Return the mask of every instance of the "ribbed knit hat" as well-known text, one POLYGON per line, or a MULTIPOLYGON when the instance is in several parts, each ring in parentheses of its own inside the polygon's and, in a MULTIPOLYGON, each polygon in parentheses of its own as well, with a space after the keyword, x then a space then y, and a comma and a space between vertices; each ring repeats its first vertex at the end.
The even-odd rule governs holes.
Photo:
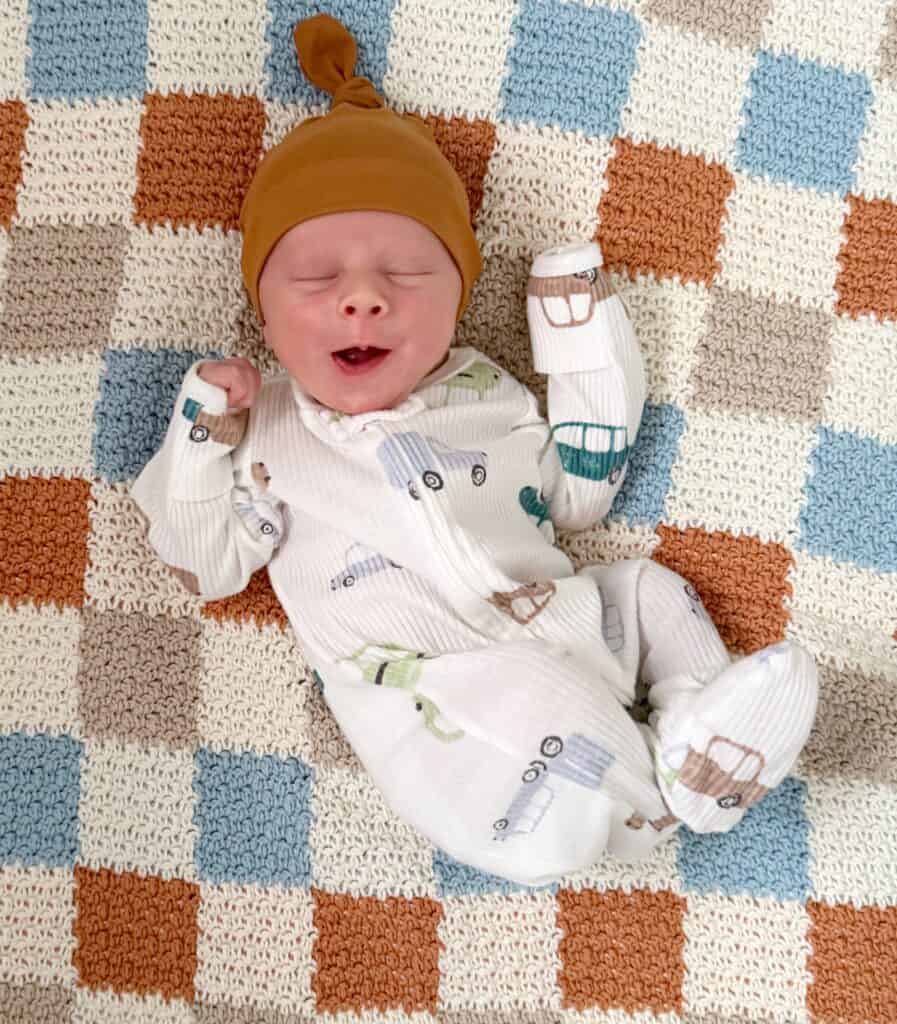
POLYGON ((260 162, 242 204, 240 222, 243 235, 242 275, 260 322, 264 322, 258 295, 258 283, 265 261, 281 236, 294 226, 315 216, 342 211, 375 210, 405 214, 426 226, 444 243, 457 265, 464 286, 455 319, 460 321, 483 263, 471 223, 467 194, 461 179, 437 146, 431 128, 417 114, 400 115, 388 109, 368 78, 353 75, 358 51, 354 39, 340 21, 323 13, 297 23, 293 35, 301 69, 311 83, 333 95, 330 113, 306 119, 266 154, 260 162))

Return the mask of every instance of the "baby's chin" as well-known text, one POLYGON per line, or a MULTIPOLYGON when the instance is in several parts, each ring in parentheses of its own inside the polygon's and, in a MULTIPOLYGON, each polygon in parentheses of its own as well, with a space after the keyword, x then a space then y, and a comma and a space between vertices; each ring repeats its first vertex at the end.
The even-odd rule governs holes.
POLYGON ((313 395, 320 404, 328 408, 346 415, 361 415, 366 413, 390 410, 401 404, 408 397, 409 391, 392 397, 382 396, 365 397, 361 395, 353 396, 348 394, 327 396, 320 397, 313 395))

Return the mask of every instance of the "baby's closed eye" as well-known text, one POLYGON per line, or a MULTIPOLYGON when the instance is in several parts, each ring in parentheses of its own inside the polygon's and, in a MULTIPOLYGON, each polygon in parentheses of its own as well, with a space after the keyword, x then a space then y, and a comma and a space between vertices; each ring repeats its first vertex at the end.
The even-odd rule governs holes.
MULTIPOLYGON (((310 283, 331 281, 336 279, 339 275, 335 273, 331 274, 300 274, 291 276, 290 280, 294 282, 303 283, 310 283)), ((432 276, 434 272, 425 270, 412 270, 393 269, 384 271, 385 276, 402 278, 423 277, 432 276)))

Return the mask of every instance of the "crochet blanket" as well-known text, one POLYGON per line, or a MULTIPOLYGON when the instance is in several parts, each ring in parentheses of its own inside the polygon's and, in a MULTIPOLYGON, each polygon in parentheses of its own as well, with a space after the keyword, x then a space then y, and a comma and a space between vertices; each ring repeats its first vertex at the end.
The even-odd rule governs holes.
POLYGON ((321 4, 290 0, 81 0, 8 0, 0 8, 0 1019, 5 1022, 306 1022, 320 1019, 473 1022, 892 1022, 897 1020, 897 400, 897 6, 889 0, 342 0, 321 4), (127 487, 163 439, 180 377, 197 357, 241 354, 274 371, 240 283, 238 205, 261 154, 301 118, 327 108, 298 72, 290 35, 294 22, 323 8, 343 21, 359 41, 359 67, 396 109, 421 112, 466 183, 485 265, 457 340, 479 346, 545 397, 530 364, 524 285, 533 255, 554 244, 595 238, 632 315, 649 370, 649 398, 628 478, 607 525, 561 539, 576 564, 646 554, 691 578, 735 655, 791 636, 818 659, 822 700, 815 729, 796 771, 729 835, 681 833, 645 864, 604 861, 542 890, 526 890, 463 867, 404 826, 385 805, 345 743, 308 672, 263 571, 240 596, 204 605, 185 593, 148 549, 127 487))

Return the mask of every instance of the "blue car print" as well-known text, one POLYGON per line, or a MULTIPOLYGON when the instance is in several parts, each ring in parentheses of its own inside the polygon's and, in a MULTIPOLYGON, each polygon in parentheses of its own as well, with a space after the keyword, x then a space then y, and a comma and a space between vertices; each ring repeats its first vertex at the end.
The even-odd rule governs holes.
POLYGON ((515 835, 524 835, 534 832, 554 801, 557 792, 550 785, 551 776, 563 777, 588 789, 598 789, 606 772, 614 762, 614 757, 597 743, 580 734, 573 734, 564 741, 558 736, 546 736, 539 747, 543 759, 532 760, 521 776, 523 784, 517 792, 503 817, 493 823, 493 839, 502 842, 515 835))
POLYGON ((346 552, 346 568, 330 580, 330 590, 348 589, 353 587, 359 579, 372 575, 390 568, 401 568, 398 564, 376 552, 368 550, 360 542, 349 547, 346 552), (351 552, 355 552, 354 558, 351 552))
POLYGON ((252 500, 234 500, 232 507, 240 518, 252 537, 257 541, 262 539, 275 545, 280 544, 283 536, 283 525, 280 513, 270 502, 264 499, 252 500))
POLYGON ((390 484, 394 487, 407 490, 413 499, 420 500, 420 494, 416 485, 419 480, 429 489, 436 491, 444 487, 444 477, 438 470, 452 470, 469 468, 473 486, 481 486, 486 478, 487 453, 450 448, 434 437, 426 437, 416 432, 401 432, 390 436, 378 446, 377 454, 385 470, 390 484))

